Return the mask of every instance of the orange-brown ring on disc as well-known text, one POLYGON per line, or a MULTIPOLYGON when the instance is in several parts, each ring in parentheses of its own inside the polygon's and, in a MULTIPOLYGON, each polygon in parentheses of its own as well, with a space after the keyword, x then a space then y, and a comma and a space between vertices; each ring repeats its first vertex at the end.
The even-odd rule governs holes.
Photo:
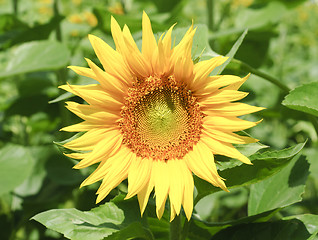
POLYGON ((119 123, 123 137, 123 144, 130 148, 137 156, 158 160, 181 159, 199 141, 202 127, 202 120, 204 116, 196 99, 184 84, 177 82, 173 76, 162 79, 155 77, 150 77, 142 81, 138 79, 128 91, 124 106, 121 111, 121 119, 119 123))

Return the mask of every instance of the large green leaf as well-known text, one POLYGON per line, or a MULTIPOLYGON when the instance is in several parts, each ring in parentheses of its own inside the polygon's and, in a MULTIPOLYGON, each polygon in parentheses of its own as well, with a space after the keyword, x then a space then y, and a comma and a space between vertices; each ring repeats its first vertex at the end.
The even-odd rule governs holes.
MULTIPOLYGON (((226 184, 228 188, 232 188, 249 185, 260 181, 265 179, 281 170, 296 154, 300 152, 303 147, 304 147, 305 143, 301 143, 289 148, 283 150, 277 151, 269 151, 262 153, 257 153, 251 156, 250 159, 254 165, 248 165, 244 164, 230 168, 219 171, 220 176, 226 179, 226 184)), ((197 202, 206 195, 222 190, 213 186, 207 182, 195 176, 195 185, 198 191, 198 194, 194 202, 197 202)))
POLYGON ((30 152, 34 160, 34 166, 33 166, 28 178, 24 179, 26 180, 14 190, 14 193, 20 196, 24 197, 33 195, 39 192, 42 186, 43 182, 44 179, 46 175, 45 164, 51 155, 52 153, 52 146, 38 146, 34 147, 29 147, 28 149, 30 152))
POLYGON ((303 222, 307 229, 309 233, 315 236, 318 234, 318 215, 308 214, 305 214, 301 215, 297 215, 285 217, 282 219, 285 220, 297 219, 303 222))
POLYGON ((312 114, 313 115, 318 116, 318 82, 312 82, 312 83, 302 85, 302 86, 298 87, 293 90, 287 95, 282 103, 284 105, 292 109, 312 114))
POLYGON ((143 239, 150 240, 154 239, 154 238, 151 232, 146 228, 144 228, 140 222, 134 222, 122 229, 103 239, 106 240, 120 240, 124 239, 126 240, 139 238, 137 239, 143 239))
POLYGON ((82 175, 81 170, 71 169, 74 165, 72 161, 67 157, 59 153, 56 148, 55 148, 51 155, 47 161, 46 163, 47 175, 52 181, 60 185, 69 185, 78 184, 84 180, 84 176, 82 175))
POLYGON ((0 69, 0 78, 10 77, 19 74, 38 71, 52 70, 56 70, 61 68, 66 67, 70 60, 70 53, 67 47, 63 44, 59 42, 55 41, 45 40, 47 41, 34 41, 22 44, 19 46, 13 49, 9 55, 9 59, 4 69, 0 69))
POLYGON ((197 219, 194 216, 193 219, 194 224, 191 224, 189 231, 189 235, 190 239, 199 239, 197 240, 209 239, 218 232, 222 230, 223 229, 239 225, 244 224, 259 222, 265 222, 269 220, 278 210, 273 210, 265 212, 253 216, 243 217, 236 220, 231 221, 219 222, 208 222, 197 219))
POLYGON ((266 211, 274 209, 279 208, 285 207, 294 203, 302 200, 301 195, 304 193, 306 181, 309 173, 309 165, 307 161, 304 156, 295 156, 291 162, 283 169, 278 173, 271 177, 261 182, 255 184, 251 186, 250 195, 248 205, 248 215, 254 215, 266 211))
POLYGON ((119 226, 124 220, 124 214, 122 210, 118 208, 115 204, 110 202, 89 211, 83 212, 73 208, 71 209, 59 209, 51 210, 38 214, 32 218, 37 221, 44 225, 48 228, 61 233, 67 238, 75 240, 86 240, 88 239, 93 240, 102 239, 106 237, 119 230, 119 226))
POLYGON ((12 191, 16 187, 20 185, 30 174, 34 165, 34 161, 28 149, 22 146, 9 144, 3 147, 0 151, 0 195, 12 191))
POLYGON ((283 16, 286 11, 286 7, 281 3, 276 1, 275 2, 271 2, 269 3, 265 6, 261 8, 245 8, 240 11, 237 17, 240 21, 235 21, 236 28, 240 28, 242 27, 250 29, 257 29, 269 26, 278 22, 283 16))
POLYGON ((300 220, 296 219, 289 220, 283 220, 271 222, 245 224, 239 225, 224 229, 211 238, 213 240, 225 240, 223 239, 232 240, 254 239, 261 240, 267 240, 271 239, 280 240, 305 240, 310 238, 311 236, 306 227, 300 220))

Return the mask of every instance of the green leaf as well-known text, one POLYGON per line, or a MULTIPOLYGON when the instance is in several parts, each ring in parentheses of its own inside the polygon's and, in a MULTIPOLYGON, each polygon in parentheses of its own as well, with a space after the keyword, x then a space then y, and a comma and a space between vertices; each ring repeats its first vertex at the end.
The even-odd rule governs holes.
POLYGON ((31 173, 28 178, 24 179, 26 180, 14 190, 14 193, 20 196, 24 197, 34 195, 39 192, 42 186, 44 178, 45 178, 46 174, 45 164, 50 157, 52 153, 52 150, 53 146, 51 145, 49 146, 43 146, 29 147, 28 149, 30 152, 35 161, 31 173))
POLYGON ((122 229, 103 239, 106 240, 120 240, 124 239, 126 240, 139 238, 137 239, 143 239, 150 240, 154 239, 153 235, 152 234, 148 229, 144 228, 140 222, 134 222, 122 229))
POLYGON ((286 7, 281 3, 276 1, 275 2, 271 2, 266 5, 265 7, 257 8, 245 8, 240 11, 237 17, 240 21, 235 21, 236 27, 236 28, 245 27, 243 28, 253 29, 257 29, 272 25, 280 21, 286 11, 286 7))
POLYGON ((234 147, 241 152, 244 155, 248 157, 254 154, 260 150, 266 148, 270 147, 259 142, 255 142, 257 143, 245 144, 239 144, 234 147))
POLYGON ((302 200, 301 194, 304 194, 306 181, 309 174, 309 164, 304 156, 295 156, 291 162, 283 169, 278 173, 271 177, 261 182, 255 184, 251 186, 250 195, 248 205, 248 215, 254 215, 266 211, 274 209, 279 208, 285 207, 294 203, 302 200))
MULTIPOLYGON (((107 32, 111 32, 111 28, 110 24, 111 16, 113 16, 121 27, 122 29, 126 23, 132 33, 141 31, 142 29, 142 11, 141 11, 137 14, 130 14, 120 15, 112 13, 108 11, 105 11, 105 8, 95 8, 94 7, 93 12, 98 20, 98 27, 107 32)), ((158 23, 154 21, 152 21, 152 27, 154 32, 160 31, 164 31, 168 30, 170 26, 166 25, 162 22, 158 23)))
POLYGON ((63 44, 59 42, 55 41, 45 40, 47 41, 34 41, 22 44, 19 46, 13 49, 11 53, 5 68, 0 70, 0 78, 10 77, 18 74, 22 74, 30 72, 50 70, 56 70, 61 68, 66 67, 70 60, 70 53, 67 47, 63 44))
POLYGON ((282 218, 284 219, 282 220, 286 220, 297 219, 303 222, 307 229, 310 234, 317 235, 318 231, 318 215, 308 214, 305 214, 301 215, 296 215, 282 218))
MULTIPOLYGON (((244 164, 230 168, 219 171, 220 176, 226 179, 226 184, 228 188, 232 188, 250 185, 265 179, 281 170, 285 166, 286 166, 293 157, 304 147, 305 143, 301 143, 289 148, 283 150, 277 151, 269 151, 262 153, 257 153, 251 156, 250 159, 253 163, 253 165, 248 165, 244 164)), ((213 186, 207 182, 195 176, 194 178, 196 187, 198 191, 198 194, 195 200, 196 203, 205 196, 210 194, 222 190, 213 186)))
POLYGON ((73 140, 78 138, 84 134, 84 132, 80 132, 73 135, 73 136, 65 140, 61 141, 57 142, 59 141, 54 141, 54 143, 62 153, 72 153, 77 152, 81 153, 84 151, 77 151, 69 149, 63 146, 65 144, 73 140))
POLYGON ((48 228, 63 234, 67 238, 75 240, 85 240, 90 239, 95 240, 102 239, 106 237, 119 230, 118 226, 122 223, 125 217, 123 211, 117 207, 114 203, 110 202, 89 211, 80 211, 74 208, 70 209, 59 209, 51 210, 35 215, 32 219, 37 221, 44 225, 48 228))
POLYGON ((22 146, 10 144, 6 144, 0 151, 0 195, 11 191, 22 183, 30 174, 34 165, 34 161, 28 149, 22 146))
POLYGON ((298 87, 293 90, 287 95, 282 103, 284 105, 289 108, 311 114, 315 116, 318 116, 318 94, 317 96, 318 88, 318 82, 312 82, 312 83, 301 85, 303 86, 298 87))
POLYGON ((232 47, 228 54, 226 55, 228 58, 225 63, 220 66, 216 67, 212 72, 211 75, 215 75, 223 73, 222 72, 225 68, 230 62, 233 58, 241 45, 248 31, 247 28, 241 35, 232 47))
POLYGON ((64 93, 52 100, 47 103, 51 104, 56 103, 62 101, 63 101, 70 98, 74 96, 75 95, 69 92, 65 92, 67 93, 64 93))
POLYGON ((244 224, 224 229, 211 238, 213 240, 225 240, 223 239, 232 240, 254 239, 261 240, 267 240, 271 239, 278 240, 282 239, 285 240, 302 240, 309 239, 311 236, 304 224, 298 219, 293 219, 291 220, 283 220, 271 222, 257 223, 244 224))
POLYGON ((70 185, 77 184, 83 181, 84 177, 80 171, 72 168, 74 165, 72 161, 67 157, 59 153, 59 152, 56 148, 55 150, 47 161, 46 165, 47 173, 48 178, 49 178, 54 182, 61 185, 70 185))
POLYGON ((223 222, 210 222, 202 221, 198 219, 194 218, 193 222, 196 223, 191 225, 189 231, 189 235, 190 239, 211 239, 212 236, 223 229, 239 225, 244 224, 259 222, 265 222, 269 220, 278 210, 270 210, 272 211, 263 212, 263 213, 252 216, 244 217, 236 220, 223 222))

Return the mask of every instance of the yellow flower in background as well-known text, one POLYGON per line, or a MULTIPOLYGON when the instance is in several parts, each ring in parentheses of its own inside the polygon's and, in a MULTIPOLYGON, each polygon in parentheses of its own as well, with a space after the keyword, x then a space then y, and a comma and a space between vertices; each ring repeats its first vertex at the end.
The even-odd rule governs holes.
POLYGON ((82 4, 82 0, 72 0, 72 3, 78 6, 82 4))
POLYGON ((238 135, 232 132, 243 130, 254 126, 258 123, 241 120, 238 116, 258 111, 262 109, 242 103, 234 102, 245 97, 248 93, 237 91, 247 78, 228 75, 208 76, 212 70, 225 62, 227 58, 220 56, 194 64, 191 58, 192 41, 196 30, 191 26, 179 44, 171 49, 171 35, 174 25, 156 41, 147 15, 143 12, 142 25, 142 51, 140 52, 127 26, 122 30, 114 18, 111 19, 111 31, 116 47, 116 51, 98 37, 89 34, 89 39, 103 67, 104 71, 87 58, 89 68, 73 66, 68 67, 80 75, 97 80, 100 83, 82 86, 72 85, 64 85, 60 87, 82 98, 89 104, 80 104, 73 102, 67 102, 67 108, 85 121, 62 129, 69 132, 86 132, 80 137, 65 144, 64 146, 79 152, 65 155, 82 160, 73 168, 80 169, 99 162, 97 169, 82 183, 81 187, 100 181, 102 182, 97 192, 97 203, 102 200, 117 186, 128 177, 128 190, 127 199, 137 195, 142 215, 144 211, 153 188, 155 192, 157 217, 161 218, 165 208, 165 202, 169 196, 172 221, 180 213, 182 205, 187 218, 190 219, 193 211, 193 197, 194 185, 192 173, 218 187, 228 191, 223 178, 219 176, 214 160, 214 153, 238 159, 247 164, 251 164, 250 160, 233 147, 232 143, 241 144, 256 142, 253 138, 238 135))
POLYGON ((68 21, 72 23, 79 24, 83 22, 83 19, 81 15, 79 14, 73 14, 68 17, 68 21))
POLYGON ((254 1, 255 0, 235 0, 231 3, 235 6, 242 6, 247 7, 251 5, 254 1))
POLYGON ((109 7, 108 8, 109 11, 114 14, 123 15, 124 13, 123 5, 119 2, 116 2, 116 3, 109 7))
POLYGON ((96 17, 92 12, 86 11, 84 12, 84 16, 86 20, 86 21, 90 26, 95 27, 98 23, 98 21, 96 17))

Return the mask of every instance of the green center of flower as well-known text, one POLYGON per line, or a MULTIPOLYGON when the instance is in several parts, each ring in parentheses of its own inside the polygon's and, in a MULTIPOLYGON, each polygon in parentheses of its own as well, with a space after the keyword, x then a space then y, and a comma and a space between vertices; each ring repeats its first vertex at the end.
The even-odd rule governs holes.
POLYGON ((139 156, 144 157, 149 157, 160 160, 168 160, 172 158, 182 158, 193 146, 199 139, 201 131, 201 122, 203 115, 196 100, 186 88, 180 84, 175 82, 173 77, 162 79, 150 77, 144 81, 138 82, 128 91, 128 95, 121 113, 122 119, 119 124, 123 135, 123 143, 139 156))

